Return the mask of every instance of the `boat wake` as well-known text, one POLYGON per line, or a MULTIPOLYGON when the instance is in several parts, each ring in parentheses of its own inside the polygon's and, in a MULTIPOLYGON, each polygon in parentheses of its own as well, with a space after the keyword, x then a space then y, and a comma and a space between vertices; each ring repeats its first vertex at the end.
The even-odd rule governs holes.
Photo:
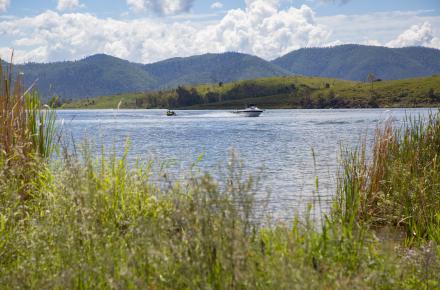
POLYGON ((196 115, 192 115, 191 117, 208 118, 230 118, 237 117, 237 115, 231 112, 223 111, 219 111, 221 112, 212 112, 201 114, 196 115))

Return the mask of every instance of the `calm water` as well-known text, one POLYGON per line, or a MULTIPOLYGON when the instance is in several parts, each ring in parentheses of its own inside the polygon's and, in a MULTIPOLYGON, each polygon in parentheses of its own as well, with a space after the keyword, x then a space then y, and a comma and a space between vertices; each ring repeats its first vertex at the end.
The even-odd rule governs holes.
POLYGON ((170 170, 174 172, 183 172, 204 152, 204 157, 198 165, 201 169, 216 173, 219 167, 225 168, 231 148, 235 150, 244 162, 246 171, 253 174, 257 173, 261 178, 259 190, 260 198, 265 197, 267 192, 271 193, 269 200, 270 208, 285 215, 300 208, 313 197, 315 174, 319 177, 319 193, 325 200, 334 193, 335 174, 337 163, 338 150, 341 143, 350 146, 357 143, 364 136, 371 138, 377 123, 392 117, 396 123, 402 122, 406 115, 426 114, 430 111, 426 109, 396 109, 350 110, 268 110, 260 118, 250 118, 240 117, 226 111, 178 111, 178 117, 165 117, 165 110, 125 110, 59 111, 59 120, 64 119, 64 131, 78 143, 85 138, 92 140, 98 151, 101 144, 105 144, 107 148, 115 147, 118 153, 122 154, 127 137, 131 140, 130 160, 153 158, 170 162, 170 170), (316 168, 313 161, 312 148, 316 157, 316 168))

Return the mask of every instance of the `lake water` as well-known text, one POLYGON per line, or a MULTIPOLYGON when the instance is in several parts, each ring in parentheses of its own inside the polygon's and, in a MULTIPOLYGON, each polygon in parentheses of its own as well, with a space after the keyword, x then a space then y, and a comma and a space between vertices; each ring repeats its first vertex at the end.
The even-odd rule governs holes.
POLYGON ((97 152, 103 143, 109 150, 114 146, 118 154, 122 154, 127 137, 131 140, 130 159, 133 163, 136 158, 147 160, 152 158, 169 162, 171 172, 183 174, 197 159, 203 152, 204 156, 197 167, 217 175, 220 168, 225 168, 232 148, 245 163, 244 170, 248 173, 258 175, 261 179, 258 189, 259 198, 267 200, 271 209, 281 216, 289 216, 313 199, 315 187, 315 173, 319 178, 319 193, 323 200, 327 200, 334 194, 338 152, 341 143, 351 147, 364 137, 371 138, 378 123, 392 117, 397 124, 403 122, 406 115, 428 114, 429 109, 364 109, 358 110, 348 109, 346 110, 267 110, 258 118, 240 117, 226 111, 177 111, 177 117, 165 117, 165 110, 92 110, 84 111, 70 110, 58 111, 59 121, 64 120, 64 132, 78 143, 85 139, 92 140, 97 152), (312 152, 312 148, 315 153, 315 163, 312 152))

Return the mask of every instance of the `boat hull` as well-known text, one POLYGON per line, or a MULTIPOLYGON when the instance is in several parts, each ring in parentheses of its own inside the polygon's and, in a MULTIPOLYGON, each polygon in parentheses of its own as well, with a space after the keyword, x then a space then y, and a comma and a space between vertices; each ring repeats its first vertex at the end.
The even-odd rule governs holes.
POLYGON ((258 117, 264 112, 262 111, 235 111, 234 113, 240 116, 247 117, 258 117))

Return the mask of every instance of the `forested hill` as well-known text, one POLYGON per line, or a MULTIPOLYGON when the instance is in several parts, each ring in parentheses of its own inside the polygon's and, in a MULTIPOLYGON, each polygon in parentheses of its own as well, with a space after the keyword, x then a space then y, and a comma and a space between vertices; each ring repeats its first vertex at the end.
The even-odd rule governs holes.
POLYGON ((223 54, 208 54, 183 58, 175 58, 147 65, 133 63, 103 54, 96 55, 77 61, 60 62, 43 64, 33 63, 17 66, 16 69, 25 72, 26 85, 30 85, 34 80, 38 79, 38 88, 41 94, 46 97, 55 95, 59 95, 64 99, 73 99, 115 94, 129 92, 135 92, 176 87, 182 84, 196 84, 218 82, 227 82, 265 77, 289 75, 289 72, 269 62, 257 57, 245 54, 235 53, 225 53, 223 54))
POLYGON ((175 58, 152 64, 146 65, 145 68, 150 74, 154 75, 163 88, 177 87, 179 85, 187 85, 208 83, 229 82, 267 77, 290 75, 290 72, 262 59, 255 56, 245 54, 228 52, 223 54, 208 54, 183 58, 175 58))
POLYGON ((43 98, 57 95, 64 99, 73 99, 132 92, 152 91, 173 88, 182 85, 193 85, 207 83, 224 83, 242 80, 289 75, 320 76, 349 80, 365 80, 369 73, 375 74, 377 78, 385 80, 424 76, 429 76, 440 72, 440 50, 420 47, 414 47, 395 49, 380 47, 353 45, 344 45, 328 48, 309 48, 297 50, 271 62, 262 59, 255 56, 238 53, 208 54, 183 58, 175 58, 151 64, 139 64, 102 54, 92 56, 76 61, 59 62, 43 64, 31 63, 17 66, 16 69, 24 72, 27 86, 38 78, 37 86, 43 98))
POLYGON ((57 95, 65 99, 97 96, 103 94, 114 94, 133 91, 141 91, 155 89, 157 86, 154 77, 147 72, 141 64, 132 63, 121 59, 102 54, 98 54, 78 61, 59 62, 46 64, 32 63, 16 66, 15 70, 22 70, 25 74, 26 86, 38 79, 37 86, 40 93, 43 97, 57 95))
POLYGON ((422 47, 390 48, 374 46, 350 45, 343 45, 339 46, 324 48, 304 48, 290 53, 271 62, 289 71, 293 74, 338 78, 347 80, 364 81, 369 73, 374 73, 378 79, 391 80, 433 75, 440 72, 440 50, 436 49, 422 47))

